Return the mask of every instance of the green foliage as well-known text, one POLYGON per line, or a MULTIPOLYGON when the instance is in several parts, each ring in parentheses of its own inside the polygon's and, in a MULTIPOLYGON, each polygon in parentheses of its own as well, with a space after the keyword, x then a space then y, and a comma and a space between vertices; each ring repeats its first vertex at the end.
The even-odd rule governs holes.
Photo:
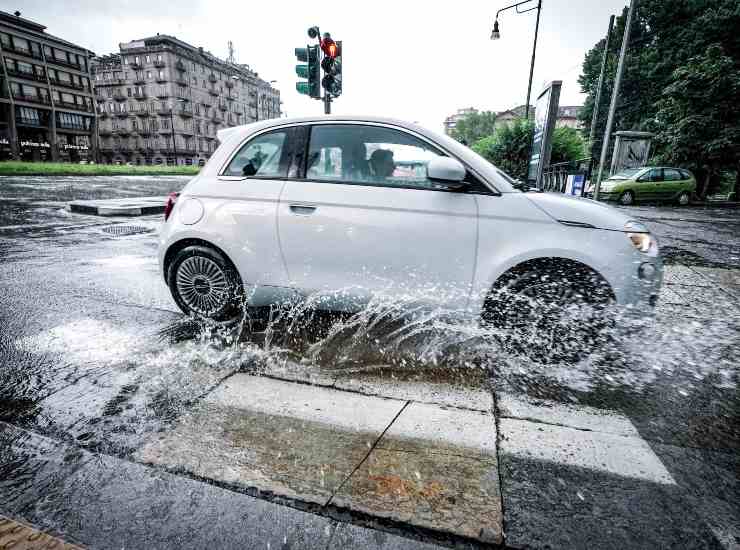
MULTIPOLYGON (((633 21, 623 80, 616 112, 614 130, 645 130, 658 132, 654 148, 656 159, 693 170, 701 180, 725 168, 737 170, 740 154, 736 144, 733 150, 726 145, 733 139, 737 145, 737 130, 740 123, 737 106, 727 104, 727 97, 738 92, 731 82, 736 82, 740 68, 740 3, 735 0, 640 0, 633 21), (721 53, 713 62, 707 56, 718 48, 721 53), (720 80, 719 70, 724 72, 720 80)), ((626 18, 626 9, 616 21, 607 57, 605 80, 597 119, 593 155, 599 156, 626 18)), ((584 125, 584 135, 589 135, 605 40, 601 40, 586 54, 579 82, 584 93, 588 94, 579 116, 584 125)))
MULTIPOLYGON (((530 143, 533 131, 533 121, 520 118, 509 124, 500 126, 492 135, 481 139, 473 144, 472 149, 502 170, 517 179, 526 180, 530 149, 530 143)), ((579 132, 572 128, 562 127, 554 129, 551 159, 551 163, 574 161, 585 156, 585 143, 579 132)))
POLYGON ((740 136, 740 109, 737 104, 740 93, 740 71, 736 70, 734 61, 726 56, 720 44, 712 44, 704 54, 693 57, 674 71, 670 81, 656 104, 657 112, 650 128, 657 132, 656 142, 659 162, 685 166, 706 177, 704 182, 698 181, 701 195, 713 191, 709 183, 719 184, 721 170, 728 165, 728 159, 737 159, 740 136))
POLYGON ((457 123, 455 129, 451 132, 451 136, 458 141, 467 145, 471 145, 481 139, 494 133, 496 116, 495 112, 488 111, 471 113, 460 119, 457 123))
POLYGON ((45 175, 52 176, 75 175, 79 176, 86 175, 195 175, 199 172, 199 166, 138 166, 95 164, 52 163, 38 162, 5 161, 0 163, 0 175, 45 175))
POLYGON ((533 121, 521 118, 499 127, 494 133, 477 141, 473 144, 472 149, 496 166, 516 179, 526 180, 530 142, 533 129, 533 121))

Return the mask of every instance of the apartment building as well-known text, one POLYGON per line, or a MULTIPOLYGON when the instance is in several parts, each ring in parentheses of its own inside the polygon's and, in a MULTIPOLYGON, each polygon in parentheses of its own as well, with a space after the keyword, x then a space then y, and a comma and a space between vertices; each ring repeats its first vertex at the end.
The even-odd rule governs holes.
POLYGON ((94 59, 92 63, 98 116, 101 162, 111 163, 203 165, 216 148, 218 130, 263 119, 280 117, 280 93, 246 65, 226 62, 203 50, 167 35, 157 36, 119 44, 119 52, 94 59))
POLYGON ((3 64, 0 73, 0 160, 17 159, 33 161, 63 161, 74 162, 93 159, 95 155, 95 124, 93 94, 89 60, 94 55, 91 51, 45 32, 45 26, 21 17, 20 11, 13 14, 0 11, 0 55, 3 64))

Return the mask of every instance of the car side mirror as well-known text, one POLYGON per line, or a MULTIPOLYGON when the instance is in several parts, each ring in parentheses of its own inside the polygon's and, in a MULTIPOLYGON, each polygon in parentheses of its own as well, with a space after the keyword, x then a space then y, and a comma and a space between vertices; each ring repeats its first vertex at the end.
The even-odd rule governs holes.
POLYGON ((465 179, 467 172, 464 166, 458 160, 448 157, 436 157, 427 164, 427 177, 429 180, 446 184, 452 188, 457 189, 463 188, 466 184, 462 181, 465 179))

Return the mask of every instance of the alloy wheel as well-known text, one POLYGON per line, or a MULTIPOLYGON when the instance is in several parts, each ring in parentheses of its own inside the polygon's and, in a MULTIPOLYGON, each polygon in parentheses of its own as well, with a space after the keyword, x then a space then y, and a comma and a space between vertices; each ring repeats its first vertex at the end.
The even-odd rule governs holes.
POLYGON ((219 310, 228 302, 229 294, 229 286, 226 275, 219 265, 211 259, 201 256, 193 256, 184 260, 178 267, 176 278, 177 289, 182 299, 189 308, 202 314, 210 314, 219 310))

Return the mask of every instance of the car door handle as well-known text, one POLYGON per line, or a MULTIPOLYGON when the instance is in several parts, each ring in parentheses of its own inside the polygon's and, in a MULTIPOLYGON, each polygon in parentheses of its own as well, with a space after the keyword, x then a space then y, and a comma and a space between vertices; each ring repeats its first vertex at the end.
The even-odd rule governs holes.
POLYGON ((310 215, 315 212, 317 207, 315 206, 300 204, 290 204, 289 207, 292 213, 299 215, 310 215))

